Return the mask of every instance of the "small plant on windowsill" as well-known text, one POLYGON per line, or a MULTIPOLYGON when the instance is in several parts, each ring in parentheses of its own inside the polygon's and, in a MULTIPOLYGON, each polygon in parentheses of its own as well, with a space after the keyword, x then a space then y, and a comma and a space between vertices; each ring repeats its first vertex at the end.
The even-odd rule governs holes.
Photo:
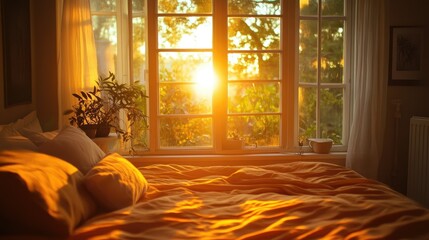
POLYGON ((69 119, 70 125, 76 125, 80 128, 86 133, 88 137, 93 138, 96 136, 96 132, 99 125, 101 124, 100 119, 100 113, 103 108, 103 99, 99 95, 99 89, 94 86, 92 91, 81 91, 78 93, 71 94, 77 99, 78 103, 72 107, 72 109, 67 110, 63 113, 66 115, 73 114, 69 119))
MULTIPOLYGON (((78 104, 69 109, 63 114, 74 114, 69 118, 70 124, 75 125, 83 129, 85 125, 96 125, 99 130, 102 127, 107 128, 107 136, 111 128, 119 135, 124 143, 130 143, 130 152, 134 154, 133 140, 147 129, 147 118, 145 106, 145 102, 148 96, 144 92, 143 86, 138 81, 131 84, 123 84, 118 82, 114 74, 110 72, 107 77, 99 77, 92 91, 76 93, 72 95, 78 100, 78 104), (126 119, 120 119, 121 112, 125 115, 126 119)), ((98 136, 103 136, 99 134, 98 136)))
POLYGON ((97 84, 105 101, 105 108, 108 114, 107 115, 112 117, 111 120, 112 126, 115 130, 122 138, 122 141, 131 143, 130 147, 131 153, 135 152, 133 143, 135 138, 141 135, 142 131, 146 130, 148 126, 147 122, 146 107, 145 103, 148 97, 145 93, 142 85, 137 81, 132 84, 122 84, 117 81, 113 73, 109 73, 109 76, 105 78, 99 78, 97 84), (119 115, 122 110, 127 119, 121 122, 119 115))

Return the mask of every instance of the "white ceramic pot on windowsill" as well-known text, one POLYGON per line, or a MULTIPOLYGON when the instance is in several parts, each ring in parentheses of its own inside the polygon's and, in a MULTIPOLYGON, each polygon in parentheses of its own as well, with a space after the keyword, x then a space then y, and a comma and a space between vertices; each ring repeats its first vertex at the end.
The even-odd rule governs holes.
POLYGON ((310 148, 313 152, 321 154, 325 154, 329 153, 331 149, 333 144, 333 140, 328 138, 309 138, 308 140, 308 144, 310 148))

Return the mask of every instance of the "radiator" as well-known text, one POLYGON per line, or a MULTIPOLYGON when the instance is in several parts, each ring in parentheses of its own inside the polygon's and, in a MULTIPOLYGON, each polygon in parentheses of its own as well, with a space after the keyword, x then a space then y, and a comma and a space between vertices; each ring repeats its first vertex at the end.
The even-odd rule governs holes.
POLYGON ((412 117, 410 121, 409 147, 408 170, 407 196, 425 206, 429 208, 429 118, 417 117, 412 117))

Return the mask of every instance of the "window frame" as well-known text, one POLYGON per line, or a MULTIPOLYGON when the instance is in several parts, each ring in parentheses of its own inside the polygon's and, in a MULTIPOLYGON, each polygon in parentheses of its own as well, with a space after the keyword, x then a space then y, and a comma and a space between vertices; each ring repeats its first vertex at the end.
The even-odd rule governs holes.
MULTIPOLYGON (((117 31, 117 43, 116 48, 117 54, 115 68, 115 75, 117 76, 117 80, 121 83, 129 83, 131 78, 130 77, 130 66, 129 61, 130 57, 129 40, 130 33, 129 28, 128 11, 127 13, 128 5, 129 0, 116 0, 116 7, 115 11, 91 11, 91 20, 95 16, 111 17, 115 17, 116 21, 117 31)), ((108 72, 98 73, 101 74, 108 74, 108 72)))
MULTIPOLYGON (((155 136, 156 140, 150 142, 150 148, 148 152, 151 154, 228 154, 242 153, 246 154, 251 153, 283 152, 286 145, 285 138, 283 133, 287 122, 283 116, 282 118, 280 134, 280 143, 279 147, 247 148, 236 150, 225 149, 221 146, 225 145, 226 135, 227 100, 226 96, 224 99, 215 101, 218 105, 213 108, 212 115, 218 116, 213 119, 213 124, 214 132, 222 132, 221 136, 214 137, 213 148, 208 149, 200 148, 173 148, 165 149, 159 147, 158 129, 152 128, 149 136, 155 136)), ((225 36, 223 39, 216 39, 217 35, 228 36, 228 31, 227 26, 228 16, 227 11, 217 11, 221 8, 227 9, 227 1, 213 0, 213 23, 217 23, 213 25, 213 49, 218 49, 213 52, 214 67, 220 75, 227 76, 228 64, 227 60, 228 52, 241 52, 228 50, 228 40, 225 36)), ((153 36, 149 41, 149 49, 157 49, 156 51, 149 51, 149 77, 151 86, 157 86, 150 89, 150 95, 149 99, 151 108, 150 115, 157 116, 158 110, 153 106, 158 106, 159 97, 158 94, 158 76, 157 55, 160 51, 158 48, 157 35, 157 8, 156 1, 148 1, 148 24, 149 36, 153 36)), ((285 79, 292 79, 291 70, 284 69, 281 72, 283 81, 281 84, 280 99, 282 99, 283 92, 287 85, 285 79)), ((225 78, 218 83, 218 95, 227 96, 228 91, 227 86, 227 79, 225 78)), ((287 46, 288 41, 282 40, 279 52, 285 53, 287 48, 293 48, 293 45, 287 46)), ((285 109, 293 108, 292 104, 280 104, 281 108, 279 115, 285 116, 285 109)), ((288 7, 286 5, 294 6, 293 1, 282 1, 282 12, 288 7)), ((150 117, 150 125, 155 126, 159 126, 157 117, 150 117)), ((285 21, 282 16, 281 22, 287 22, 290 26, 294 26, 292 20, 285 21)), ((283 23, 281 31, 284 32, 285 28, 283 23)), ((289 94, 290 99, 293 99, 293 95, 289 94)), ((293 19, 292 15, 288 15, 290 19, 293 19)), ((180 14, 186 17, 187 14, 180 14)), ((169 14, 160 14, 164 16, 169 14)), ((285 29, 290 31, 289 27, 285 29)), ((291 117, 291 114, 286 115, 291 117)), ((292 131, 289 128, 288 132, 292 131)))
MULTIPOLYGON (((205 153, 203 154, 213 153, 213 149, 216 149, 215 137, 213 137, 213 147, 200 146, 192 147, 162 147, 161 144, 160 131, 161 133, 160 124, 160 120, 168 118, 211 118, 213 121, 212 128, 212 132, 214 136, 216 130, 214 123, 215 118, 214 109, 216 108, 214 102, 214 97, 212 97, 212 113, 199 113, 171 115, 161 113, 159 107, 159 91, 161 83, 159 76, 159 66, 158 64, 159 54, 164 53, 211 53, 213 61, 214 63, 214 47, 213 45, 215 37, 212 38, 212 48, 160 48, 158 45, 158 32, 151 32, 148 36, 154 36, 156 43, 156 47, 151 49, 151 52, 156 52, 152 59, 156 58, 155 65, 150 65, 152 62, 149 63, 149 69, 157 69, 155 75, 150 75, 149 79, 151 79, 150 86, 156 86, 152 88, 158 91, 155 93, 158 100, 156 103, 151 103, 152 108, 156 109, 156 115, 150 115, 157 120, 154 126, 155 126, 150 133, 151 136, 155 136, 157 145, 155 146, 156 152, 163 153, 170 153, 175 154, 183 152, 188 153, 192 151, 196 153, 205 153)), ((158 29, 158 17, 212 17, 213 27, 215 26, 214 21, 214 10, 210 13, 157 13, 157 1, 147 1, 148 2, 148 8, 155 7, 154 12, 157 16, 153 17, 154 22, 152 24, 156 23, 156 29, 158 29), (155 4, 150 6, 149 5, 151 2, 155 4)), ((172 85, 192 85, 192 82, 185 82, 180 81, 176 82, 161 82, 165 85, 171 84, 172 85)), ((215 31, 213 28, 213 36, 215 31)), ((154 95, 150 95, 152 98, 154 95)))
MULTIPOLYGON (((300 15, 299 0, 295 0, 296 2, 295 12, 296 16, 295 25, 295 44, 294 48, 295 52, 295 63, 299 62, 299 36, 299 25, 301 20, 313 19, 317 19, 318 33, 320 37, 320 27, 322 19, 344 19, 344 47, 343 51, 344 64, 343 83, 320 83, 320 56, 321 50, 319 46, 322 39, 318 38, 318 56, 317 83, 299 83, 299 66, 297 63, 294 70, 295 85, 294 90, 295 90, 294 94, 295 96, 294 100, 295 104, 294 119, 294 133, 295 139, 299 139, 299 130, 298 123, 299 125, 298 93, 299 87, 305 85, 317 85, 318 90, 324 86, 344 89, 343 107, 342 132, 342 145, 333 145, 331 151, 334 152, 347 152, 347 146, 350 130, 350 121, 352 113, 352 78, 351 74, 353 70, 352 67, 352 56, 353 52, 352 29, 353 26, 351 0, 344 0, 344 16, 333 16, 329 15, 322 17, 321 11, 318 12, 316 17, 304 16, 300 15)), ((317 111, 317 125, 319 125, 320 117, 319 108, 317 111)), ((318 9, 320 10, 322 5, 323 0, 319 0, 318 5, 318 9)), ((291 150, 296 151, 298 145, 295 145, 291 150)), ((317 104, 319 107, 320 98, 318 95, 317 104)), ((310 150, 308 147, 305 147, 306 152, 310 150)))
MULTIPOLYGON (((146 51, 147 59, 147 76, 149 80, 148 97, 148 117, 149 129, 148 150, 137 154, 145 155, 210 154, 242 154, 265 153, 299 152, 298 141, 298 89, 300 85, 298 77, 298 52, 299 36, 298 32, 300 23, 299 0, 283 0, 281 18, 281 41, 280 51, 282 55, 280 93, 280 111, 281 119, 279 147, 235 150, 226 150, 222 148, 226 137, 227 97, 220 101, 217 107, 213 106, 212 116, 220 116, 220 118, 213 117, 213 148, 208 149, 190 148, 183 148, 165 149, 160 147, 158 116, 159 90, 158 69, 158 55, 159 51, 157 38, 158 22, 157 1, 146 0, 146 26, 148 35, 146 51), (215 132, 222 132, 221 136, 215 137, 215 132)), ((334 145, 332 151, 346 151, 347 143, 349 132, 351 108, 351 62, 352 44, 350 30, 352 26, 350 0, 345 0, 345 26, 346 30, 344 54, 344 70, 343 129, 343 145, 334 145)), ((131 49, 128 45, 132 42, 128 36, 132 36, 132 30, 127 27, 131 24, 131 17, 121 14, 132 4, 126 0, 118 0, 116 14, 118 30, 118 52, 117 65, 122 81, 129 82, 132 77, 132 67, 130 63, 132 56, 131 49)), ((228 16, 226 11, 218 12, 218 8, 227 8, 227 0, 213 0, 213 39, 220 35, 228 36, 227 22, 228 16)), ((227 59, 228 52, 228 40, 226 36, 221 40, 213 40, 212 49, 224 49, 220 51, 212 51, 214 68, 223 70, 219 73, 227 76, 228 62, 221 59, 227 59)), ((219 82, 220 95, 227 96, 227 80, 219 82)), ((304 151, 309 151, 308 147, 304 147, 304 151)))

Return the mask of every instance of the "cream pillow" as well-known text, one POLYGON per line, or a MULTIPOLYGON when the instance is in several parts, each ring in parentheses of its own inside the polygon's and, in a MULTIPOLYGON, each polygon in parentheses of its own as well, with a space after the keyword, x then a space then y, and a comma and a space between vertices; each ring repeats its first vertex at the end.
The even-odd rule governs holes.
POLYGON ((49 141, 53 139, 58 133, 58 131, 44 132, 36 132, 26 128, 23 128, 17 131, 23 136, 29 139, 34 145, 39 146, 40 146, 49 141))
POLYGON ((89 139, 83 131, 75 127, 71 126, 66 126, 60 131, 56 137, 42 144, 39 148, 39 152, 51 155, 62 159, 70 163, 80 170, 84 175, 106 155, 90 138, 89 139))
POLYGON ((57 158, 47 155, 35 152, 23 151, 4 151, 0 153, 0 191, 2 196, 0 198, 0 216, 1 220, 0 229, 0 235, 7 234, 24 234, 61 237, 65 237, 72 233, 75 227, 95 213, 96 208, 95 204, 83 185, 84 175, 70 164, 57 158))
POLYGON ((22 136, 9 136, 11 137, 1 138, 0 136, 0 151, 3 150, 20 150, 37 151, 37 146, 31 141, 27 138, 22 136))
POLYGON ((26 128, 32 131, 38 132, 42 132, 42 129, 39 121, 37 115, 36 111, 33 111, 27 115, 23 118, 18 120, 3 127, 0 132, 0 137, 20 136, 19 130, 23 128, 26 128))
POLYGON ((39 146, 44 143, 54 138, 58 133, 58 131, 44 132, 42 133, 29 130, 29 129, 24 128, 19 130, 20 136, 11 136, 3 138, 0 137, 0 150, 24 150, 37 151, 39 146))
POLYGON ((132 164, 127 160, 117 153, 108 155, 89 171, 85 177, 84 184, 97 203, 104 208, 111 211, 123 208, 135 204, 139 199, 147 190, 148 184, 141 172, 132 164))

